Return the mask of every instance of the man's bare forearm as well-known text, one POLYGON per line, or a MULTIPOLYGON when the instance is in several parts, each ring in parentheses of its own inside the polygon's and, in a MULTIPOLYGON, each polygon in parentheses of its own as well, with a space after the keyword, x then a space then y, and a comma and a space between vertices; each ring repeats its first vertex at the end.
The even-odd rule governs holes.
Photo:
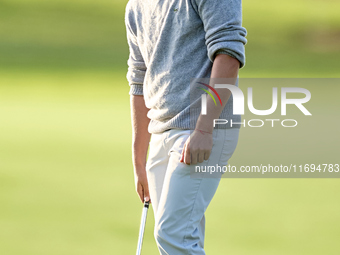
MULTIPOLYGON (((196 164, 197 162, 201 163, 209 158, 213 143, 212 138, 213 124, 213 120, 219 117, 231 94, 229 90, 223 89, 215 89, 220 96, 222 103, 222 105, 215 106, 214 100, 210 97, 207 98, 207 114, 199 116, 195 129, 201 132, 193 132, 185 144, 181 155, 180 162, 187 164, 196 164), (205 135, 207 133, 210 135, 205 135)), ((227 83, 235 85, 240 64, 238 60, 227 55, 221 54, 216 56, 213 64, 211 76, 210 86, 214 87, 214 82, 219 78, 228 79, 227 83)))
MULTIPOLYGON (((220 54, 216 56, 213 64, 211 76, 211 81, 210 85, 214 88, 214 78, 228 78, 228 83, 235 85, 238 74, 240 64, 238 60, 227 55, 223 54, 220 54)), ((222 106, 220 105, 215 106, 213 99, 209 97, 207 99, 207 115, 200 115, 196 125, 196 129, 203 130, 203 131, 212 132, 213 128, 213 123, 212 125, 214 119, 218 119, 229 98, 231 94, 229 90, 223 89, 215 89, 220 96, 222 102, 222 106)))
POLYGON ((148 127, 150 120, 147 116, 148 109, 145 105, 144 97, 139 95, 131 95, 130 100, 131 110, 132 132, 132 151, 133 163, 135 170, 141 169, 145 171, 147 152, 151 134, 148 131, 148 127))

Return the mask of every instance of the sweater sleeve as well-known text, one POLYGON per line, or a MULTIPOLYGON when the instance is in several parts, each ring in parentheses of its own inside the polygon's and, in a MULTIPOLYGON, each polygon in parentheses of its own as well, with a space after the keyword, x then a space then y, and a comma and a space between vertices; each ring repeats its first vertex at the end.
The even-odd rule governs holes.
POLYGON ((213 62, 216 54, 227 54, 237 59, 240 63, 240 69, 245 65, 245 50, 244 46, 247 42, 246 37, 247 33, 246 29, 242 26, 242 5, 241 0, 191 0, 194 6, 203 23, 204 29, 206 34, 205 37, 209 59, 213 62))
POLYGON ((126 9, 125 20, 127 39, 129 47, 129 58, 127 62, 128 64, 128 71, 126 76, 130 86, 129 95, 143 95, 143 87, 144 79, 146 71, 146 66, 138 45, 137 39, 136 34, 137 36, 137 29, 136 25, 134 21, 133 14, 129 9, 129 3, 126 9))

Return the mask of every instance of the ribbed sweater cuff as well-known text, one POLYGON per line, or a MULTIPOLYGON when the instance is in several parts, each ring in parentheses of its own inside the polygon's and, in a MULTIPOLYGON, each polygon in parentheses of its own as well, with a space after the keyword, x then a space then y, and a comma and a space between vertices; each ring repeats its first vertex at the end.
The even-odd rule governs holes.
POLYGON ((132 95, 143 95, 143 85, 137 84, 139 85, 135 84, 130 84, 130 89, 129 94, 132 95))

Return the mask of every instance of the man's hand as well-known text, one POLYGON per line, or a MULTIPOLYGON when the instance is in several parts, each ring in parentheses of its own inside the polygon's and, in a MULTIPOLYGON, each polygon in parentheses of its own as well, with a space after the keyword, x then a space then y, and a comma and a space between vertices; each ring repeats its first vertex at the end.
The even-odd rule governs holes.
POLYGON ((212 133, 203 131, 201 130, 194 130, 194 131, 191 135, 187 140, 183 148, 181 157, 180 162, 182 162, 189 165, 192 164, 202 163, 204 160, 208 160, 209 159, 212 148, 213 142, 212 137, 212 133))
POLYGON ((142 202, 149 201, 150 201, 150 198, 148 186, 147 176, 145 168, 141 168, 139 169, 135 169, 134 174, 135 172, 135 183, 136 191, 139 197, 142 202))

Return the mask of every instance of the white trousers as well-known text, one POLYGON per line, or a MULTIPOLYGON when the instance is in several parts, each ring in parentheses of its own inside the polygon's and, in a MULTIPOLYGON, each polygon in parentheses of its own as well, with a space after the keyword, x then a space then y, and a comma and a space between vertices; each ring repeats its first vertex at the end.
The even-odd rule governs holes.
MULTIPOLYGON (((157 134, 152 134, 149 150, 149 155, 147 165, 147 172, 150 195, 155 217, 155 227, 154 234, 160 254, 164 255, 205 254, 204 247, 205 218, 204 214, 217 189, 222 174, 212 176, 208 173, 204 174, 193 174, 196 165, 189 166, 179 162, 182 150, 185 142, 190 135, 190 130, 183 130, 173 129, 163 133, 157 134)), ((215 129, 213 132, 213 145, 211 154, 209 159, 197 165, 204 166, 216 166, 216 164, 223 166, 227 164, 235 149, 238 141, 239 129, 235 128, 229 129, 215 129)))

